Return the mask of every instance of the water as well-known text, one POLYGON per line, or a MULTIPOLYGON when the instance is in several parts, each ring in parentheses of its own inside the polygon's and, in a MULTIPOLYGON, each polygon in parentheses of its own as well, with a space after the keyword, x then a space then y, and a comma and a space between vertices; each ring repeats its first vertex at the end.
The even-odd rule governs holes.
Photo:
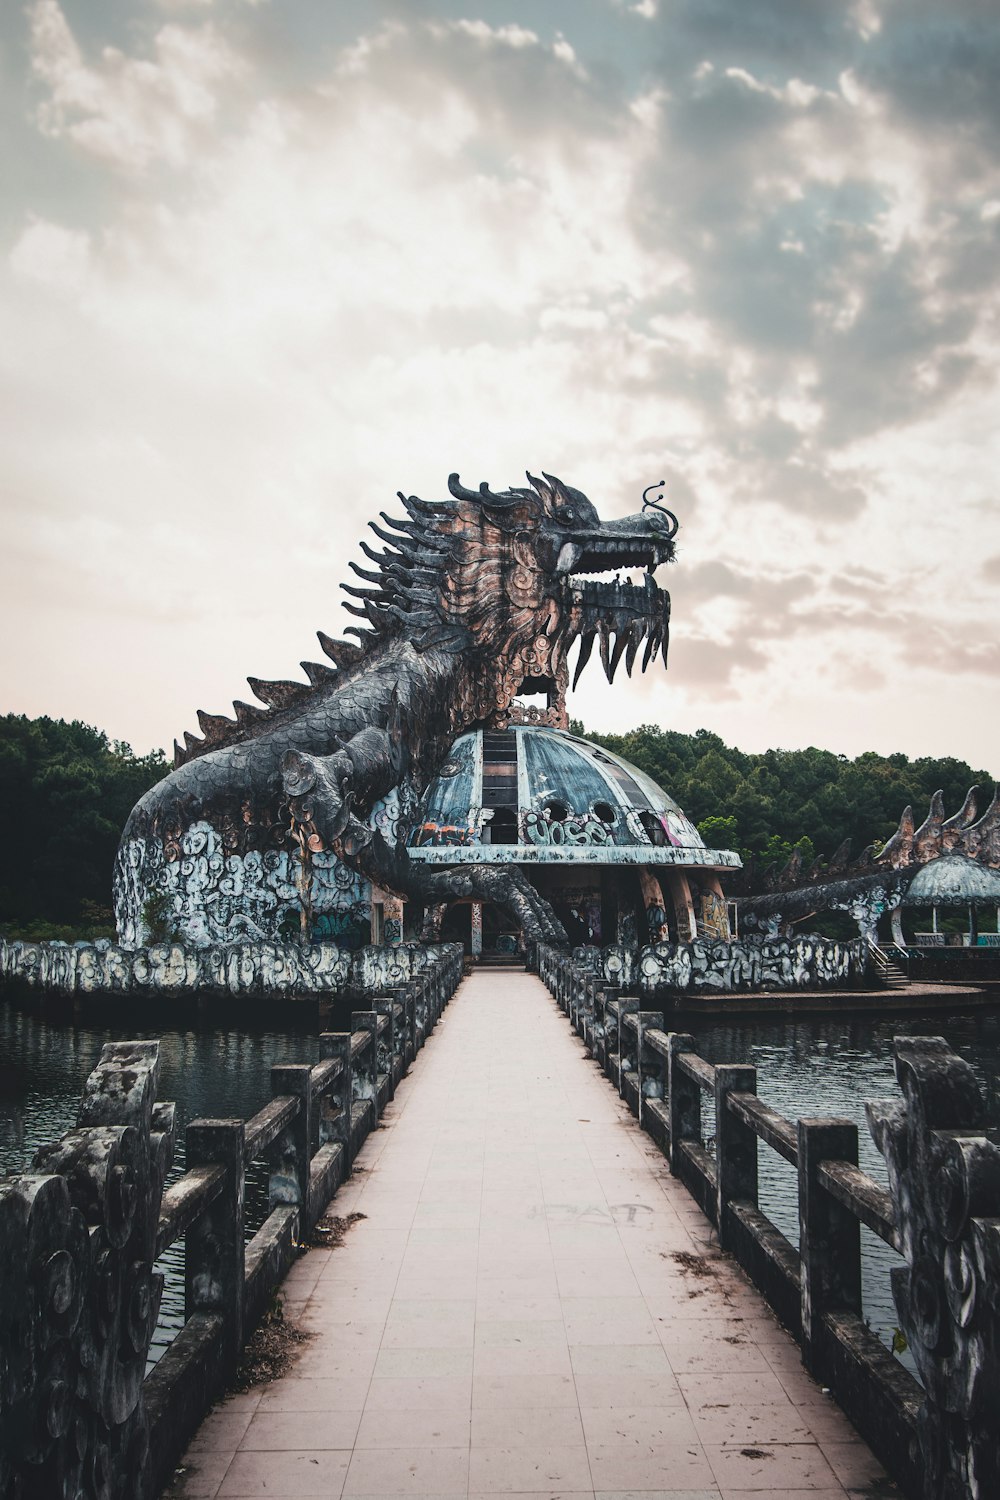
MULTIPOLYGON (((750 1063, 757 1067, 757 1091, 762 1100, 788 1117, 833 1116, 852 1120, 859 1128, 859 1165, 883 1186, 887 1186, 885 1162, 875 1146, 866 1123, 864 1107, 866 1099, 900 1096, 893 1068, 892 1037, 939 1035, 972 1064, 989 1099, 993 1124, 1000 1120, 997 1102, 1000 1085, 1000 1016, 979 1011, 965 1014, 876 1019, 870 1016, 827 1018, 805 1016, 770 1019, 747 1017, 731 1023, 696 1024, 692 1031, 701 1054, 712 1063, 750 1063)), ((898 1320, 891 1293, 889 1271, 903 1259, 864 1225, 861 1229, 863 1312, 871 1328, 890 1348, 898 1320)), ((765 1145, 758 1146, 761 1209, 794 1246, 798 1246, 797 1174, 792 1166, 765 1145)), ((913 1371, 913 1364, 905 1355, 903 1361, 913 1371)))
MULTIPOLYGON (((109 1013, 105 1021, 78 1023, 70 1013, 22 1009, 12 1003, 0 1004, 0 1174, 27 1170, 38 1145, 55 1140, 74 1124, 83 1082, 97 1061, 104 1041, 160 1038, 161 1070, 158 1097, 177 1103, 175 1159, 168 1181, 184 1172, 184 1131, 189 1121, 202 1117, 250 1117, 269 1100, 272 1064, 319 1061, 314 1007, 295 1027, 295 1017, 289 1018, 289 1030, 266 1026, 247 1021, 209 1028, 204 1018, 192 1017, 189 1025, 164 1025, 147 1013, 145 1025, 138 1025, 119 1008, 109 1013)), ((179 1242, 167 1250, 157 1266, 166 1276, 160 1319, 153 1341, 150 1363, 155 1363, 184 1321, 183 1245, 179 1242)), ((264 1164, 255 1163, 248 1169, 245 1211, 248 1237, 259 1227, 267 1213, 267 1182, 264 1164)))
MULTIPOLYGON (((194 1013, 180 1022, 175 1011, 166 1013, 170 1026, 143 1007, 144 1026, 119 1010, 81 1025, 69 1012, 47 1012, 0 1003, 0 1173, 26 1170, 39 1143, 54 1140, 73 1124, 82 1084, 106 1040, 152 1037, 161 1038, 161 1098, 177 1101, 177 1144, 173 1177, 184 1171, 184 1126, 199 1116, 248 1118, 269 1100, 269 1067, 278 1062, 316 1062, 316 1031, 349 1025, 346 1015, 326 1018, 319 1027, 313 1007, 289 1012, 283 1028, 258 1022, 249 1014, 194 1013)), ((793 1120, 802 1114, 849 1117, 859 1125, 861 1166, 884 1185, 884 1162, 871 1140, 864 1118, 865 1099, 896 1094, 891 1045, 893 1035, 942 1035, 973 1064, 993 1103, 995 1121, 1000 1067, 1000 1015, 976 1014, 920 1017, 911 1020, 838 1017, 742 1018, 697 1026, 698 1050, 711 1062, 750 1062, 757 1066, 759 1096, 793 1120)), ((900 1258, 867 1229, 862 1228, 864 1311, 874 1331, 888 1344, 897 1323, 887 1272, 900 1258)), ((760 1147, 761 1208, 794 1245, 798 1241, 797 1189, 795 1171, 771 1150, 760 1147)), ((177 1244, 162 1257, 166 1288, 152 1355, 157 1358, 183 1321, 183 1249, 177 1244)), ((266 1174, 260 1164, 248 1171, 247 1232, 252 1234, 266 1215, 266 1174)))

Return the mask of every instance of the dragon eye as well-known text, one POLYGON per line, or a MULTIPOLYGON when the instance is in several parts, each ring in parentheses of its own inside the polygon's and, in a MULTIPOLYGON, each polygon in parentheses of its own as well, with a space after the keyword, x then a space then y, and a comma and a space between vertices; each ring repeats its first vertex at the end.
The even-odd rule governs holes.
POLYGON ((575 513, 573 507, 564 505, 558 508, 556 512, 557 518, 563 521, 572 522, 575 520, 575 513))

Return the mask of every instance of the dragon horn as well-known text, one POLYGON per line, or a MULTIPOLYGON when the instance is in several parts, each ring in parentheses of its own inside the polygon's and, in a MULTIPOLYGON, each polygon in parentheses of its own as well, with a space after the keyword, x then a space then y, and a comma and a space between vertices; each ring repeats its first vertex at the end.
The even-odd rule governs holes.
POLYGON ((470 490, 461 485, 459 473, 455 472, 449 475, 447 483, 449 491, 456 499, 479 503, 480 495, 477 491, 470 490))

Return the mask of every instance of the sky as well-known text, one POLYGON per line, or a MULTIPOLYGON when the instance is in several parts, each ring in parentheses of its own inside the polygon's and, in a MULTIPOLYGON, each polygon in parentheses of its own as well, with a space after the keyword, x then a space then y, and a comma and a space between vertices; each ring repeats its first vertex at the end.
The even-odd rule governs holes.
POLYGON ((245 676, 288 678, 318 652, 313 632, 343 633, 340 589, 367 525, 398 491, 443 499, 449 472, 501 489, 543 470, 586 492, 605 518, 638 510, 643 488, 661 478, 679 523, 670 665, 609 689, 594 658, 569 706, 592 729, 707 727, 748 751, 776 747, 958 756, 997 774, 1000 652, 1000 9, 993 0, 434 0, 10 0, 0 11, 0 622, 5 642, 0 711, 84 719, 145 753, 248 694, 245 676))

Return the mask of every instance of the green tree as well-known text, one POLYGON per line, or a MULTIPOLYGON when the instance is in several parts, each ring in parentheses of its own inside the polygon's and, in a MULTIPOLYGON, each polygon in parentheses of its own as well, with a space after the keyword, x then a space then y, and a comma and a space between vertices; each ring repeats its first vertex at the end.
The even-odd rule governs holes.
POLYGON ((104 733, 82 722, 9 715, 0 718, 0 925, 9 933, 44 924, 61 929, 49 935, 71 936, 73 928, 88 932, 110 927, 111 873, 120 833, 133 805, 168 769, 162 750, 138 757, 126 743, 110 741, 104 733))

